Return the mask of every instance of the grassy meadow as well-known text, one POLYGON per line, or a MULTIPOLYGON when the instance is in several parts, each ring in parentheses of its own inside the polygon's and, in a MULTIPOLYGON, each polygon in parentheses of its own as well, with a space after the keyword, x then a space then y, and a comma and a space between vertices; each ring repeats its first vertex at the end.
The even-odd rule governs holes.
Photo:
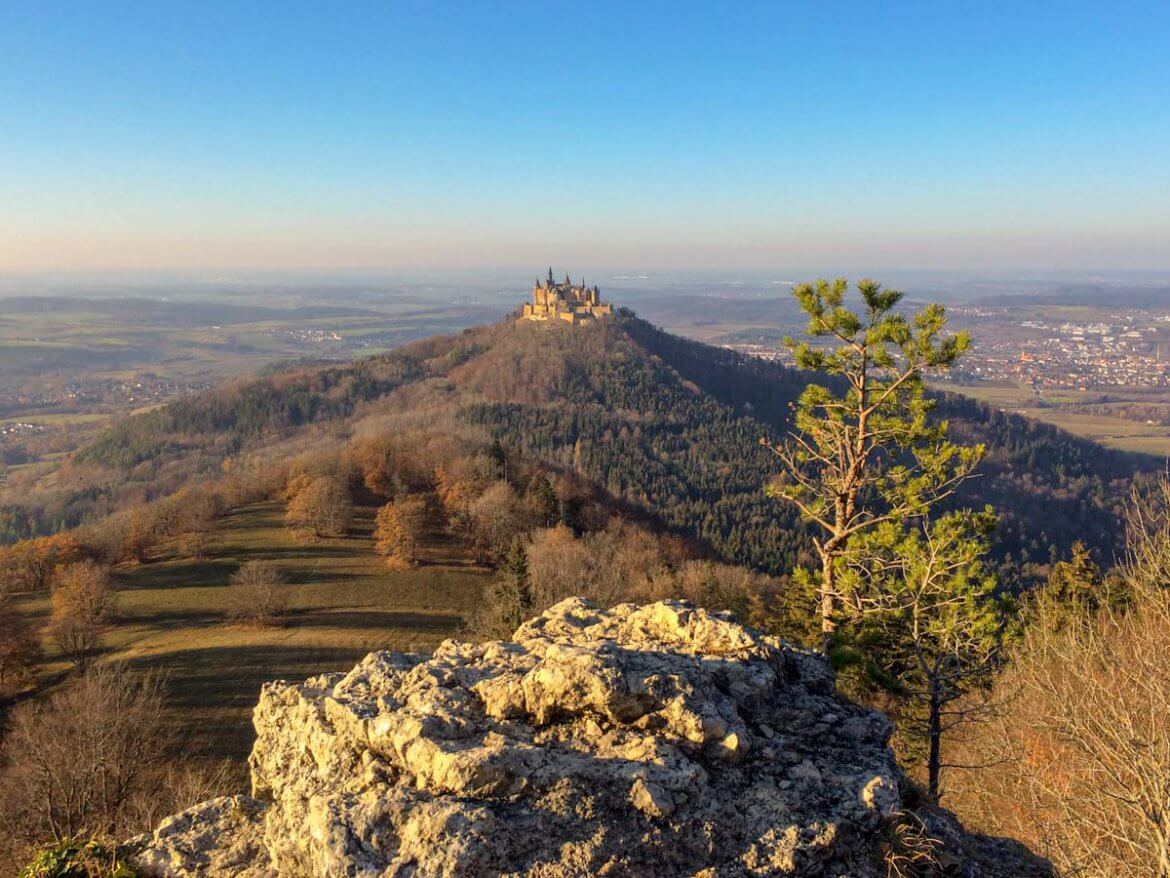
MULTIPOLYGON (((417 568, 392 572, 375 552, 372 537, 374 507, 359 507, 350 536, 301 544, 282 523, 282 503, 268 502, 239 509, 220 519, 208 559, 196 564, 165 545, 157 561, 114 571, 119 594, 117 620, 105 636, 102 660, 125 660, 138 669, 162 672, 168 680, 168 712, 175 729, 186 737, 190 751, 209 757, 243 759, 251 748, 252 734, 250 718, 261 684, 272 679, 298 680, 317 673, 344 670, 371 650, 426 651, 459 632, 464 616, 474 607, 491 573, 472 564, 463 544, 446 532, 429 532, 417 568), (243 562, 262 559, 277 562, 286 578, 290 611, 281 626, 263 628, 249 627, 230 620, 229 577, 243 562)), ((49 650, 46 683, 63 676, 68 666, 49 650)), ((25 611, 47 618, 48 598, 23 601, 25 611)))

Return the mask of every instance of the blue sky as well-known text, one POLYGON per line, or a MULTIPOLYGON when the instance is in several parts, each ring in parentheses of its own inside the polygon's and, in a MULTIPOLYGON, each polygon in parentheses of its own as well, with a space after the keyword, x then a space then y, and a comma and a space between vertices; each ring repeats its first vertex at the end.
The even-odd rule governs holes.
POLYGON ((457 3, 71 3, 7 1, 0 10, 0 270, 270 267, 275 268, 545 265, 712 267, 840 264, 935 268, 1170 268, 1170 4, 1163 3, 457 3))

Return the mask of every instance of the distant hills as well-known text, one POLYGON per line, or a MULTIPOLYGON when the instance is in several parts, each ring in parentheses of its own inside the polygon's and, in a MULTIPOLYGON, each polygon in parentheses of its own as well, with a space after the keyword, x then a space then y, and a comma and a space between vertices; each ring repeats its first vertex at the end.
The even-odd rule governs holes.
MULTIPOLYGON (((288 371, 185 398, 157 411, 122 420, 75 456, 73 466, 115 475, 120 494, 173 489, 183 479, 217 471, 225 458, 242 452, 279 449, 308 437, 376 430, 385 411, 426 424, 428 429, 475 433, 497 439, 512 453, 537 458, 557 468, 574 470, 629 506, 707 544, 725 559, 775 573, 787 572, 808 550, 808 540, 792 511, 764 497, 763 486, 775 471, 775 461, 758 440, 783 434, 793 402, 811 375, 674 336, 624 311, 614 321, 583 327, 505 322, 410 344, 389 354, 347 364, 288 371)), ((961 440, 986 443, 990 452, 978 478, 968 484, 963 502, 994 505, 1004 517, 995 548, 1003 561, 1024 577, 1068 551, 1074 540, 1085 540, 1103 560, 1110 560, 1120 544, 1122 507, 1133 474, 1158 468, 1154 459, 1114 451, 1052 427, 1001 412, 964 397, 944 395, 937 408, 961 440)))
POLYGON ((237 305, 215 302, 168 301, 135 297, 92 299, 72 297, 41 296, 0 297, 0 315, 56 313, 66 311, 81 314, 95 314, 155 325, 174 326, 188 326, 225 325, 295 318, 307 318, 381 316, 379 312, 362 308, 326 305, 313 305, 284 308, 237 305))
POLYGON ((1001 294, 975 299, 975 304, 991 306, 1084 306, 1099 307, 1106 305, 1129 308, 1149 309, 1170 307, 1170 285, 1114 285, 1076 284, 1036 293, 1014 294, 1001 294))

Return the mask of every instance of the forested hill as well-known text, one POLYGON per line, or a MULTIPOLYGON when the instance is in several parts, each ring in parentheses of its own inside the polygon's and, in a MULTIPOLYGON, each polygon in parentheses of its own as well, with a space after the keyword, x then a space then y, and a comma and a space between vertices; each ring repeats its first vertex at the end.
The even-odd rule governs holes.
MULTIPOLYGON (((215 470, 229 456, 260 449, 277 453, 299 437, 364 433, 402 423, 404 413, 428 428, 498 439, 508 451, 576 471, 613 495, 705 540, 728 559, 772 572, 788 572, 808 543, 791 511, 764 497, 763 485, 774 474, 775 460, 758 440, 780 436, 808 374, 667 334, 626 312, 612 322, 578 327, 508 322, 412 344, 392 353, 345 366, 308 369, 244 382, 232 388, 196 395, 156 412, 123 421, 74 458, 90 486, 105 478, 123 494, 170 492, 184 479, 215 470)), ((962 397, 943 397, 938 408, 963 440, 986 442, 990 455, 964 500, 992 504, 1004 515, 997 551, 1017 568, 1047 563, 1081 538, 1106 560, 1115 552, 1121 533, 1120 511, 1133 473, 1156 467, 1156 461, 1109 450, 1051 427, 1001 413, 962 397)))
MULTIPOLYGON (((955 439, 965 443, 985 443, 988 453, 975 478, 966 484, 960 501, 969 504, 991 503, 1003 518, 997 542, 1000 554, 1017 564, 1045 564, 1058 555, 1064 555, 1076 539, 1088 543, 1103 560, 1111 560, 1121 543, 1123 528, 1122 515, 1134 474, 1156 472, 1163 464, 1155 458, 1113 450, 1049 425, 1005 412, 958 394, 939 394, 936 415, 949 421, 955 439)), ((776 363, 746 357, 675 336, 635 320, 628 323, 628 332, 643 348, 664 360, 682 376, 733 409, 746 410, 763 423, 772 427, 787 425, 791 405, 810 376, 776 363)))
MULTIPOLYGON (((667 522, 695 531, 736 561, 774 572, 789 570, 805 543, 793 513, 764 497, 760 488, 774 472, 775 459, 758 444, 761 436, 777 437, 786 427, 793 403, 809 378, 807 373, 674 336, 628 315, 618 323, 575 334, 550 332, 573 375, 554 404, 504 398, 470 406, 463 415, 511 444, 567 465, 576 465, 612 492, 650 507, 667 522)), ((937 409, 962 441, 986 443, 989 452, 978 477, 967 484, 961 502, 996 506, 1003 518, 996 551, 1016 569, 1045 564, 1067 553, 1075 539, 1089 543, 1102 559, 1112 559, 1122 535, 1121 511, 1134 473, 1158 468, 1155 460, 1111 450, 1047 425, 1003 413, 962 396, 943 395, 937 409)))

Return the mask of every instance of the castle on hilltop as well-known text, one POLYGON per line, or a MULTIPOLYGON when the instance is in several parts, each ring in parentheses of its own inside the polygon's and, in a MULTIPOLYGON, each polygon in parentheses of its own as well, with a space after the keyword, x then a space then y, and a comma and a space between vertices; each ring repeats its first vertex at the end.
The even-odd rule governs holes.
POLYGON ((542 321, 562 320, 571 324, 578 324, 613 316, 613 304, 600 302, 598 286, 589 287, 584 284, 573 284, 567 274, 563 282, 556 283, 550 266, 547 281, 537 281, 533 288, 533 302, 524 304, 521 319, 542 321))

